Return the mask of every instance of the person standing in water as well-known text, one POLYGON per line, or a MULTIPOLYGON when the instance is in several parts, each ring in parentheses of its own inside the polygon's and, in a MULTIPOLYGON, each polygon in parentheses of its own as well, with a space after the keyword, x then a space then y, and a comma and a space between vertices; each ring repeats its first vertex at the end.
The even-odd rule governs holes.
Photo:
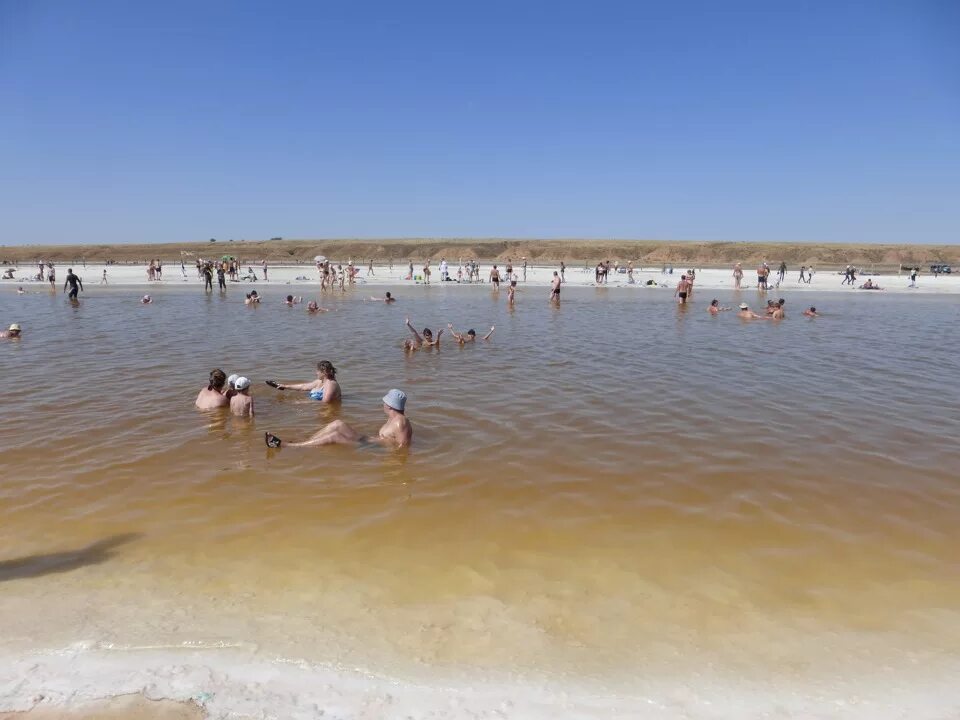
MULTIPOLYGON (((370 442, 384 444, 398 449, 411 446, 413 434, 413 427, 405 415, 406 394, 397 389, 391 389, 382 399, 383 409, 387 419, 378 432, 377 437, 364 436, 341 420, 333 421, 305 441, 297 443, 289 443, 288 447, 314 447, 332 444, 356 444, 370 442)), ((264 434, 267 446, 271 448, 280 448, 283 440, 269 432, 264 434)))
POLYGON ((264 259, 262 262, 262 269, 264 281, 268 281, 268 265, 266 260, 264 259))
POLYGON ((562 281, 562 277, 558 275, 557 271, 554 271, 551 283, 551 290, 550 301, 559 305, 560 301, 560 293, 562 281))
POLYGON ((735 285, 735 289, 740 289, 743 276, 743 272, 741 263, 737 262, 734 267, 733 276, 735 285))
POLYGON ((68 296, 71 301, 76 301, 78 292, 83 290, 83 284, 79 277, 74 274, 72 268, 68 268, 68 272, 64 285, 63 292, 66 292, 69 285, 70 290, 68 296))
POLYGON ((494 264, 490 272, 489 277, 490 282, 494 285, 494 290, 499 291, 500 279, 499 271, 496 264, 494 264))
POLYGON ((560 261, 560 274, 561 282, 565 282, 565 269, 566 267, 564 261, 560 261))
POLYGON ((686 275, 682 275, 675 292, 675 296, 681 305, 686 304, 689 290, 689 282, 686 275))
POLYGON ((210 372, 208 385, 199 392, 194 405, 201 410, 206 410, 215 409, 228 406, 230 402, 223 392, 227 377, 221 369, 217 368, 210 372))
POLYGON ((266 384, 279 390, 291 390, 308 392, 310 398, 328 404, 338 403, 342 400, 341 388, 336 379, 336 368, 327 360, 318 361, 316 372, 317 378, 312 381, 294 384, 282 384, 272 380, 266 380, 266 384))
POLYGON ((248 378, 241 376, 236 379, 234 383, 234 388, 235 392, 229 400, 229 406, 232 414, 237 416, 246 417, 252 417, 255 415, 253 398, 249 395, 250 381, 248 378))

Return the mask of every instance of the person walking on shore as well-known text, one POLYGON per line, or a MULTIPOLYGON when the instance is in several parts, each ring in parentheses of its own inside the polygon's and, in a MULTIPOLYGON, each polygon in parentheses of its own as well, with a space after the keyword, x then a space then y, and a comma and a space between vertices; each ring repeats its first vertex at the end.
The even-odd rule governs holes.
POLYGON ((527 266, 528 264, 525 255, 522 259, 523 281, 526 282, 527 280, 527 266))
POLYGON ((805 278, 806 268, 805 266, 801 266, 800 272, 798 280, 798 284, 801 283, 805 282, 805 278))
POLYGON ((743 272, 741 264, 739 262, 734 265, 733 276, 735 285, 735 289, 740 289, 743 276, 743 272))
POLYGON ((101 285, 105 285, 108 284, 107 279, 107 272, 106 267, 103 271, 102 278, 100 282, 101 285))
POLYGON ((561 282, 565 282, 565 271, 566 267, 564 261, 560 261, 560 274, 561 282))
POLYGON ((785 262, 786 261, 782 261, 778 269, 778 283, 782 283, 784 281, 787 270, 787 266, 785 262))
POLYGON ((372 258, 371 258, 368 264, 367 272, 366 276, 369 277, 373 275, 375 275, 374 270, 374 263, 372 258))

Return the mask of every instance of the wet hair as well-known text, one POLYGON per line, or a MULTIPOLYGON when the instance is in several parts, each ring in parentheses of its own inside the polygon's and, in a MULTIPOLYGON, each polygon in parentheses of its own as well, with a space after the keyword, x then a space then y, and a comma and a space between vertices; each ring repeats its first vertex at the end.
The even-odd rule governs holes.
POLYGON ((246 296, 244 296, 248 299, 251 298, 251 294, 250 293, 246 293, 246 296))
POLYGON ((324 374, 334 380, 336 376, 336 369, 328 360, 323 360, 317 363, 317 370, 324 374))
POLYGON ((780 298, 777 304, 782 307, 785 303, 786 302, 784 298, 780 298))
POLYGON ((711 302, 711 306, 715 306, 719 304, 719 303, 718 299, 713 299, 711 302))
POLYGON ((476 333, 474 329, 471 329, 467 331, 467 335, 474 336, 476 335, 476 333))
POLYGON ((294 298, 293 297, 292 295, 289 295, 285 297, 287 302, 292 302, 294 298))
POLYGON ((226 374, 221 369, 217 368, 210 372, 209 379, 208 390, 212 390, 221 391, 227 379, 226 374))
POLYGON ((431 339, 433 335, 431 330, 428 328, 424 328, 422 334, 426 337, 430 337, 431 339))
POLYGON ((389 299, 390 297, 391 299, 391 294, 388 290, 385 294, 385 297, 389 299))
POLYGON ((816 312, 816 308, 812 306, 808 309, 812 312, 816 312))

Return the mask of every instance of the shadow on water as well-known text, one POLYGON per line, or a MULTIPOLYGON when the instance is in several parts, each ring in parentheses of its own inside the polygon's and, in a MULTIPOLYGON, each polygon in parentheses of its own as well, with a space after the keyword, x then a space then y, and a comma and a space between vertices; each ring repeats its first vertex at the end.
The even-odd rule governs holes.
POLYGON ((35 555, 10 560, 0 561, 0 582, 39 577, 50 574, 68 572, 86 566, 102 563, 112 558, 116 548, 143 537, 141 533, 126 533, 112 536, 77 550, 35 555))

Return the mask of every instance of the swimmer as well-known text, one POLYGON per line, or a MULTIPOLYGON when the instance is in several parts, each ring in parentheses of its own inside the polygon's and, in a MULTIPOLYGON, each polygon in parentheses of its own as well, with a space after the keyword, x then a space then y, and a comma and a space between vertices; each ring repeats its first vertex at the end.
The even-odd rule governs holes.
POLYGON ((269 385, 279 390, 294 390, 308 392, 311 399, 317 400, 327 404, 340 402, 342 398, 340 385, 336 380, 336 368, 327 360, 318 361, 316 370, 317 380, 295 384, 282 384, 272 380, 264 381, 269 385))
POLYGON ((785 312, 783 308, 785 303, 785 299, 781 298, 774 306, 774 310, 771 314, 771 319, 780 320, 785 318, 785 312))
POLYGON ((261 301, 261 299, 256 290, 254 290, 246 295, 245 301, 245 305, 250 305, 259 304, 261 301))
POLYGON ((199 392, 195 402, 197 408, 203 410, 217 409, 229 405, 229 401, 223 393, 224 386, 226 382, 226 374, 218 368, 210 372, 208 385, 199 392))
POLYGON ((302 297, 299 296, 287 295, 284 301, 284 304, 291 308, 295 304, 302 302, 302 297))
POLYGON ((235 392, 229 403, 231 412, 234 415, 244 417, 251 417, 255 415, 253 398, 249 395, 250 380, 242 376, 236 379, 234 384, 235 392))
POLYGON ((8 330, 0 331, 0 338, 9 339, 15 339, 21 337, 21 327, 18 323, 14 323, 9 326, 8 330))
POLYGON ((750 320, 755 319, 767 319, 766 316, 762 316, 755 313, 751 311, 746 303, 741 303, 739 306, 739 311, 736 315, 741 318, 750 320))
POLYGON ((732 309, 728 307, 720 306, 718 299, 713 299, 709 307, 708 308, 708 312, 712 315, 716 315, 723 311, 728 311, 732 309))
POLYGON ((22 286, 19 286, 17 290, 18 295, 22 295, 25 294, 25 291, 22 286))
POLYGON ((143 296, 140 300, 141 305, 142 304, 150 304, 153 302, 151 296, 148 294, 143 296))
POLYGON ((397 301, 392 296, 388 290, 385 294, 385 298, 370 297, 368 300, 378 302, 383 302, 387 304, 390 304, 397 301))
POLYGON ((414 340, 404 340, 404 349, 408 351, 418 350, 423 346, 440 348, 440 338, 444 332, 440 328, 435 339, 432 332, 429 328, 424 328, 422 335, 413 327, 408 318, 405 318, 405 325, 414 336, 414 340))
POLYGON ((307 311, 311 313, 324 312, 329 312, 330 310, 326 308, 320 307, 316 301, 310 300, 307 305, 307 311))
MULTIPOLYGON (((461 345, 476 341, 476 332, 472 329, 468 330, 466 334, 457 333, 451 324, 447 325, 454 339, 461 345)), ((489 332, 481 339, 485 340, 489 340, 495 330, 495 326, 491 326, 489 332)))
MULTIPOLYGON (((391 389, 382 399, 384 412, 388 419, 380 429, 376 437, 362 435, 341 420, 336 420, 327 425, 304 442, 288 444, 288 447, 313 447, 332 444, 353 444, 373 442, 399 448, 409 447, 412 441, 413 431, 411 424, 405 415, 406 396, 401 390, 391 389)), ((265 433, 265 441, 269 448, 280 448, 282 443, 280 438, 270 433, 265 433)))
POLYGON ((820 316, 815 307, 811 306, 811 307, 803 311, 802 315, 809 317, 818 317, 820 316))

